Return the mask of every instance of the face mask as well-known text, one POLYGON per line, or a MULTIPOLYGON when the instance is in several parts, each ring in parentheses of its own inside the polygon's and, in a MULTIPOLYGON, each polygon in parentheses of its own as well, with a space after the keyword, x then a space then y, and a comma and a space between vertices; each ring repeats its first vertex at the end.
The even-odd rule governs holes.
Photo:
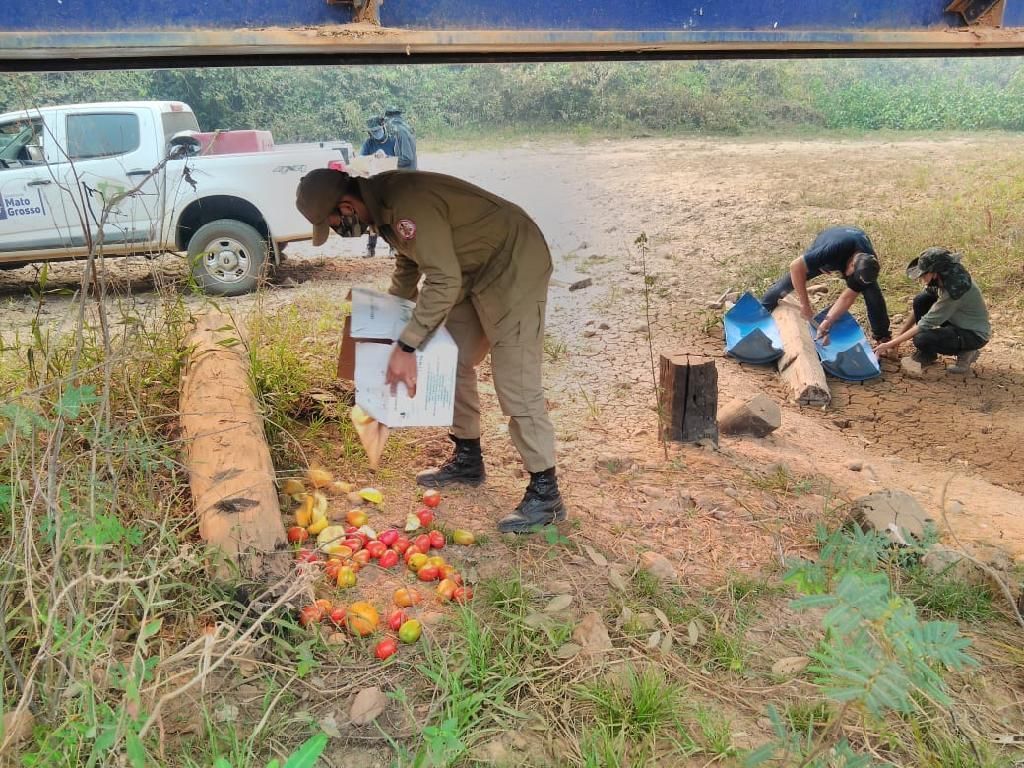
POLYGON ((362 225, 357 216, 353 215, 349 216, 342 215, 341 222, 338 226, 333 228, 336 233, 342 237, 360 237, 364 232, 362 225))
POLYGON ((385 132, 383 128, 376 128, 369 132, 372 138, 378 141, 382 141, 385 136, 385 132))

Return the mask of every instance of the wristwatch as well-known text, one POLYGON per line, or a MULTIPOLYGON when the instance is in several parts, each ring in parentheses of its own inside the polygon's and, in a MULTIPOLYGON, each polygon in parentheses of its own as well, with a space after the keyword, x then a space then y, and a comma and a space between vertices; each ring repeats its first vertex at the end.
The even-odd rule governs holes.
POLYGON ((407 344, 400 340, 398 340, 397 343, 398 348, 407 353, 414 353, 416 350, 416 348, 412 346, 407 344))

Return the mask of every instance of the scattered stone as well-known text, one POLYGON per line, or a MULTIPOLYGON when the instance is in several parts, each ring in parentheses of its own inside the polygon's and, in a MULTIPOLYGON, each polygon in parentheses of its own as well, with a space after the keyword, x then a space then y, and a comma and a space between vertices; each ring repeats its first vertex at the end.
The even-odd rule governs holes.
POLYGON ((386 696, 377 686, 362 689, 355 697, 350 707, 349 718, 354 725, 366 725, 371 723, 384 712, 387 702, 386 696))
POLYGON ((611 586, 619 591, 623 592, 627 592, 627 585, 624 577, 618 569, 614 568, 609 568, 606 573, 608 582, 611 586))
POLYGON ((582 650, 581 646, 575 643, 569 642, 559 647, 555 652, 555 656, 560 659, 569 659, 579 654, 582 650))
POLYGON ((573 597, 569 594, 562 594, 556 596, 550 600, 543 610, 547 613, 556 613, 567 609, 573 604, 573 597))
POLYGON ((330 646, 339 646, 347 643, 347 638, 345 634, 341 632, 331 632, 326 639, 326 644, 330 646))
POLYGON ((909 543, 908 537, 920 540, 924 537, 926 526, 935 524, 913 496, 901 491, 886 489, 861 497, 854 502, 851 509, 851 518, 867 530, 885 532, 894 543, 905 544, 909 543))
POLYGON ((320 720, 318 724, 323 732, 330 738, 341 738, 342 735, 338 726, 337 719, 333 713, 330 713, 320 720))
POLYGON ((16 711, 6 712, 3 716, 3 738, 10 745, 15 746, 31 737, 34 726, 35 719, 30 710, 26 709, 20 712, 16 711))
POLYGON ((980 585, 988 583, 988 578, 983 569, 967 558, 959 550, 941 545, 935 545, 929 549, 922 559, 922 565, 931 573, 938 575, 943 575, 953 579, 975 585, 980 585))
POLYGON ((849 429, 852 425, 852 420, 848 419, 833 419, 833 424, 840 429, 849 429))
POLYGON ((677 581, 678 577, 675 569, 666 557, 656 552, 652 551, 646 551, 641 554, 640 559, 640 568, 648 573, 659 581, 673 583, 677 581))
POLYGON ((953 500, 947 503, 946 508, 947 513, 952 514, 960 514, 964 513, 965 509, 964 505, 960 501, 956 500, 953 500))
POLYGON ((574 291, 589 287, 592 285, 592 277, 582 277, 571 283, 568 287, 569 291, 574 291))
POLYGON ((642 274, 643 270, 640 265, 630 265, 627 270, 629 274, 635 275, 642 274))
POLYGON ((300 284, 293 279, 290 275, 283 280, 278 283, 278 287, 286 289, 298 288, 300 284))
POLYGON ((596 466, 613 474, 617 474, 628 470, 633 464, 632 458, 620 456, 613 454, 601 454, 596 461, 596 466))
POLYGON ((808 667, 810 662, 810 658, 806 656, 795 656, 780 659, 774 663, 771 669, 772 673, 778 676, 790 676, 798 674, 808 667))
POLYGON ((761 393, 746 401, 734 400, 723 408, 718 417, 719 431, 725 434, 749 434, 758 437, 766 436, 781 427, 781 409, 772 399, 761 393))
POLYGON ((583 652, 593 654, 613 650, 613 645, 599 612, 594 611, 586 614, 573 632, 572 640, 580 646, 583 652))
POLYGON ((729 519, 729 514, 724 510, 720 508, 716 508, 709 513, 713 519, 720 521, 724 521, 729 519))
POLYGON ((576 250, 586 250, 589 246, 588 242, 587 241, 583 241, 578 244, 576 250))
POLYGON ((855 460, 847 463, 847 469, 854 472, 858 472, 862 471, 863 467, 863 462, 855 460))
POLYGON ((906 356, 901 359, 900 363, 902 372, 909 377, 916 378, 921 378, 924 374, 923 367, 920 363, 916 361, 910 356, 906 356))
POLYGON ((608 330, 612 327, 607 323, 603 322, 598 325, 599 330, 608 330))
POLYGON ((596 331, 592 329, 587 329, 582 332, 582 336, 585 338, 591 338, 597 335, 596 331))
POLYGON ((232 723, 237 721, 239 716, 239 708, 236 704, 224 703, 214 711, 213 718, 215 722, 228 723, 232 723))
POLYGON ((550 284, 555 287, 564 287, 571 291, 582 289, 592 285, 592 277, 583 275, 573 272, 560 272, 551 277, 550 284))

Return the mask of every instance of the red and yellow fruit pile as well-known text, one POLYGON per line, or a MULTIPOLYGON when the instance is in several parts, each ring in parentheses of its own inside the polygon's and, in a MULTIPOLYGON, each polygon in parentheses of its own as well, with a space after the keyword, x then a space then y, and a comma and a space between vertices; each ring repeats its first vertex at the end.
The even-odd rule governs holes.
MULTIPOLYGON (((449 543, 467 547, 475 543, 475 536, 468 530, 455 530, 447 538, 442 531, 432 527, 441 496, 436 490, 425 491, 422 500, 424 506, 407 517, 404 532, 394 527, 387 527, 379 533, 370 526, 370 512, 381 512, 384 497, 377 489, 366 488, 356 491, 349 484, 336 482, 325 470, 310 470, 305 477, 312 490, 295 479, 282 483, 282 496, 297 504, 293 525, 288 528, 288 540, 297 546, 295 557, 301 567, 322 569, 328 586, 342 590, 351 590, 359 585, 358 572, 369 565, 389 571, 404 563, 410 576, 419 582, 435 584, 434 592, 436 601, 464 603, 472 598, 472 590, 453 566, 439 552, 449 543), (332 512, 324 489, 360 505, 342 513, 332 512)), ((346 606, 322 598, 300 610, 299 622, 302 626, 325 623, 354 636, 365 637, 378 631, 381 616, 370 602, 358 601, 346 606)), ((388 615, 386 625, 404 643, 417 642, 422 630, 419 620, 409 616, 406 609, 413 609, 422 602, 422 596, 415 588, 403 587, 393 593, 394 609, 388 615)), ((388 636, 377 644, 374 655, 383 660, 394 654, 399 647, 394 638, 388 636)))

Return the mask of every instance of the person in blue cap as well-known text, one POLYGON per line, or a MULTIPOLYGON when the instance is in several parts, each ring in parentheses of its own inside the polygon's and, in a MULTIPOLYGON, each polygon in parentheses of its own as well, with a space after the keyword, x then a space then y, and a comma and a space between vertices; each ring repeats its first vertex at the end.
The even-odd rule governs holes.
POLYGON ((956 355, 956 363, 946 369, 948 373, 967 374, 980 354, 980 349, 987 344, 991 336, 991 326, 987 308, 979 287, 961 262, 962 256, 942 247, 933 247, 925 250, 907 266, 906 274, 910 279, 920 281, 925 287, 913 300, 912 313, 894 338, 875 347, 876 354, 883 355, 896 351, 902 342, 912 340, 916 349, 911 358, 923 366, 935 363, 940 355, 956 355))
POLYGON ((890 337, 890 320, 885 300, 878 283, 880 265, 871 241, 862 229, 850 226, 839 226, 826 229, 817 236, 805 253, 791 263, 788 272, 779 278, 762 297, 761 302, 767 311, 772 312, 783 297, 794 291, 800 303, 802 316, 809 321, 815 316, 807 291, 807 282, 823 273, 837 273, 842 276, 847 286, 818 327, 818 338, 825 338, 833 323, 849 309, 859 296, 863 296, 872 333, 876 341, 887 341, 890 337))
POLYGON ((386 109, 383 119, 389 131, 395 138, 395 154, 398 158, 398 169, 418 170, 415 134, 404 118, 401 108, 392 106, 386 109))
MULTIPOLYGON (((397 138, 384 117, 376 116, 370 118, 366 124, 368 135, 360 150, 360 156, 394 157, 398 156, 397 145, 397 138)), ((378 236, 377 231, 369 231, 367 249, 365 257, 370 258, 374 257, 378 236)))

